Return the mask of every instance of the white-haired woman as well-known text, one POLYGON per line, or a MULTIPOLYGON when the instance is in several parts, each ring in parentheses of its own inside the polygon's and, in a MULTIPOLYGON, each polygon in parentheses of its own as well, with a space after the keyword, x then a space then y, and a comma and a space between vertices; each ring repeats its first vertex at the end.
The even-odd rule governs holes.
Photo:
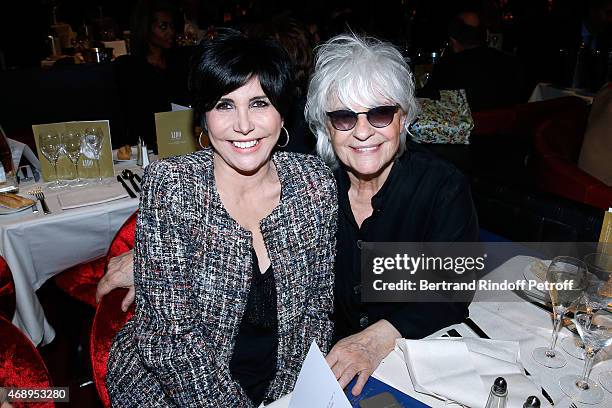
POLYGON ((318 154, 333 168, 338 185, 339 200, 335 289, 335 311, 336 339, 340 339, 327 356, 327 360, 343 388, 357 375, 358 379, 351 392, 358 396, 369 376, 394 347, 396 338, 421 338, 451 324, 462 322, 468 315, 467 303, 362 303, 360 293, 360 249, 362 241, 375 242, 477 241, 478 233, 477 219, 466 179, 456 168, 421 149, 413 143, 407 144, 408 129, 417 112, 412 75, 400 52, 388 43, 352 35, 339 35, 318 48, 314 72, 309 87, 305 114, 312 131, 316 135, 318 154))

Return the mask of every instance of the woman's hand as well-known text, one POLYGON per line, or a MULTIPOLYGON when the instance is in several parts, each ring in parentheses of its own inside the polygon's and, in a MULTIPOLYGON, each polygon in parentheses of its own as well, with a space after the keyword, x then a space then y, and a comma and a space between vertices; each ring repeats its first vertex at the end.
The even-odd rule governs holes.
POLYGON ((357 381, 351 392, 355 396, 360 394, 368 378, 376 369, 380 363, 395 347, 395 340, 402 336, 392 324, 385 320, 381 320, 362 331, 338 341, 326 357, 328 363, 343 390, 356 375, 358 375, 357 381))
POLYGON ((135 297, 133 267, 133 249, 116 257, 110 259, 107 272, 97 285, 96 297, 97 303, 104 296, 116 288, 127 288, 128 292, 122 301, 121 308, 125 313, 133 302, 135 297))

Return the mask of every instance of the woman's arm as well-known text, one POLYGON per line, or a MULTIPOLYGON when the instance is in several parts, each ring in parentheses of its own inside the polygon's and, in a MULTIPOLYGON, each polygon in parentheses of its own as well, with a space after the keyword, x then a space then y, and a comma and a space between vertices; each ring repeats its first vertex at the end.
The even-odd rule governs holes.
MULTIPOLYGON (((181 184, 181 173, 185 169, 169 169, 168 162, 158 162, 150 166, 143 182, 143 191, 136 235, 134 274, 137 304, 134 330, 139 355, 147 368, 153 371, 168 398, 178 406, 222 406, 245 407, 252 405, 237 382, 232 379, 227 363, 217 357, 222 345, 215 344, 215 336, 200 315, 207 306, 198 302, 196 268, 191 266, 192 246, 198 244, 188 239, 190 219, 182 215, 190 208, 190 201, 195 199, 184 192, 191 189, 181 184)), ((221 293, 218 301, 223 301, 221 293)))

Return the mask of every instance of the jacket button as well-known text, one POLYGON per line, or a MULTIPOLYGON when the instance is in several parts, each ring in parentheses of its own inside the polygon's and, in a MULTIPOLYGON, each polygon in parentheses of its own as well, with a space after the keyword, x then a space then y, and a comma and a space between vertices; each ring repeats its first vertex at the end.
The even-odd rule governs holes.
POLYGON ((361 328, 365 328, 367 327, 369 322, 368 319, 367 315, 362 315, 359 321, 359 324, 361 328))
POLYGON ((359 284, 353 287, 353 293, 356 295, 360 295, 361 291, 361 285, 359 284))
POLYGON ((359 250, 360 249, 362 248, 362 242, 364 241, 360 240, 358 240, 357 239, 356 244, 359 250))

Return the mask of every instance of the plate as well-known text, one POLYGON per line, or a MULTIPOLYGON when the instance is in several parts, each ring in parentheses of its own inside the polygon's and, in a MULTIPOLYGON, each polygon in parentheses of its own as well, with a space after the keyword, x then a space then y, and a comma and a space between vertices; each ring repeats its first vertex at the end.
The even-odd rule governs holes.
POLYGON ((137 159, 137 146, 131 146, 131 158, 126 160, 120 159, 117 158, 117 153, 118 149, 113 150, 112 153, 113 161, 116 162, 135 162, 137 159))
POLYGON ((17 208, 13 208, 7 207, 0 205, 0 215, 12 214, 20 212, 25 210, 30 209, 35 205, 36 205, 36 201, 34 203, 28 206, 17 208))
MULTIPOLYGON (((546 280, 541 278, 534 273, 533 269, 536 263, 542 263, 545 268, 548 268, 551 262, 550 260, 542 260, 536 259, 525 267, 523 271, 523 275, 526 281, 530 281, 534 280, 538 282, 543 282, 546 280)), ((534 299, 545 302, 550 302, 550 297, 548 291, 542 291, 535 288, 529 289, 527 288, 521 291, 528 296, 534 299)), ((544 269, 544 276, 547 270, 544 269)))

